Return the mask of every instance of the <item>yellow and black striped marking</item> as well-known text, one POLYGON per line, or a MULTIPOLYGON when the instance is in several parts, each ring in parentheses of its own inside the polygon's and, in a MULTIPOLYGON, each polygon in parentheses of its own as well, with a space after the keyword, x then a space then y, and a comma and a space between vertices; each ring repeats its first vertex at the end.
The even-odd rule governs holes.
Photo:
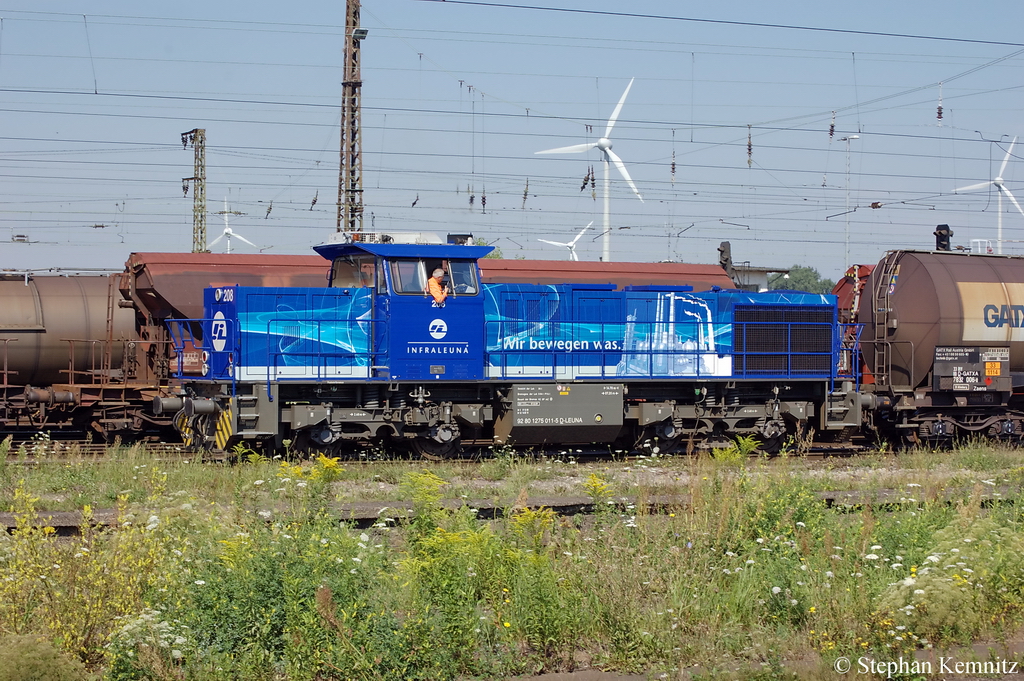
POLYGON ((230 440, 234 433, 234 426, 233 411, 230 399, 225 408, 220 413, 217 419, 215 437, 215 445, 218 450, 225 451, 230 440))

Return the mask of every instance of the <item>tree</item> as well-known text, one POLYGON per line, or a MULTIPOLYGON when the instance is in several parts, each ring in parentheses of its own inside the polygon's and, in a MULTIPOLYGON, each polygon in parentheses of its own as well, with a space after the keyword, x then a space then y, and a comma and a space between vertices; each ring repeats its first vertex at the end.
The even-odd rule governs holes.
POLYGON ((793 265, 790 270, 788 279, 782 274, 776 274, 769 279, 769 290, 788 289, 820 294, 827 294, 831 292, 835 284, 832 280, 822 278, 815 268, 793 265))
MULTIPOLYGON (((496 247, 484 258, 497 259, 503 259, 503 255, 501 249, 496 247)), ((478 237, 474 239, 474 245, 481 246, 485 246, 489 245, 485 239, 478 237)))

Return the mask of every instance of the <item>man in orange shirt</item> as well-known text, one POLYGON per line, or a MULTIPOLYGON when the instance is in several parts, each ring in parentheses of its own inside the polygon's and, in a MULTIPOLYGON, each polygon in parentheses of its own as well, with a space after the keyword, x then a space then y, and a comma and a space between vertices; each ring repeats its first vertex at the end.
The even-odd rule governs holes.
POLYGON ((432 275, 428 280, 428 290, 434 301, 437 306, 443 306, 448 294, 447 287, 442 285, 442 280, 445 274, 443 269, 439 268, 433 271, 432 275))

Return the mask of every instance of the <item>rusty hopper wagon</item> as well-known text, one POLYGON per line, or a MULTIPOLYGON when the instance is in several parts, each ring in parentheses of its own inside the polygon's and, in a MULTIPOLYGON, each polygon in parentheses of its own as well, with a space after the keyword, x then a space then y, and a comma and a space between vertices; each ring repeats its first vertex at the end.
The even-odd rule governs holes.
POLYGON ((0 429, 7 433, 28 434, 44 431, 78 437, 88 434, 104 439, 171 435, 171 415, 153 415, 149 407, 154 397, 165 394, 175 360, 165 320, 192 316, 202 309, 202 291, 207 286, 234 285, 315 286, 326 283, 327 268, 317 256, 236 255, 132 253, 122 273, 103 275, 55 276, 8 274, 0 280, 0 364, 0 429))

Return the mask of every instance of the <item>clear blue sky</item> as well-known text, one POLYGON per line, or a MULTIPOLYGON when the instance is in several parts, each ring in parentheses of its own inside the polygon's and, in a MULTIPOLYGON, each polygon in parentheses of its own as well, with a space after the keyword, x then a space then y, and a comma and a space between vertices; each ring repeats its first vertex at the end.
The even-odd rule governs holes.
MULTIPOLYGON (((955 245, 996 238, 997 203, 994 189, 954 195, 952 189, 993 178, 1014 136, 1024 135, 1024 4, 1010 1, 971 6, 963 2, 755 3, 704 4, 658 1, 565 0, 515 4, 363 0, 362 78, 365 229, 475 233, 513 257, 562 259, 567 252, 537 240, 567 241, 593 219, 596 227, 577 246, 582 260, 600 258, 601 168, 599 153, 536 157, 539 150, 596 140, 630 77, 636 79, 613 134, 614 145, 646 201, 640 203, 616 174, 612 194, 613 253, 616 260, 715 262, 720 241, 731 240, 735 260, 766 266, 811 265, 833 279, 842 271, 848 220, 852 262, 873 263, 889 248, 931 248, 935 224, 949 223, 955 245), (597 173, 597 199, 579 187, 591 164, 597 173)), ((0 268, 120 267, 131 251, 187 251, 191 248, 192 200, 182 196, 181 179, 192 175, 193 150, 181 148, 180 132, 205 127, 209 240, 222 232, 224 199, 229 201, 231 228, 272 253, 305 253, 335 230, 344 2, 156 3, 38 0, 0 3, 0 268)), ((1004 252, 1024 255, 1024 216, 1004 202, 1004 252)), ((1016 147, 1004 175, 1007 188, 1024 201, 1024 142, 1016 147)))

